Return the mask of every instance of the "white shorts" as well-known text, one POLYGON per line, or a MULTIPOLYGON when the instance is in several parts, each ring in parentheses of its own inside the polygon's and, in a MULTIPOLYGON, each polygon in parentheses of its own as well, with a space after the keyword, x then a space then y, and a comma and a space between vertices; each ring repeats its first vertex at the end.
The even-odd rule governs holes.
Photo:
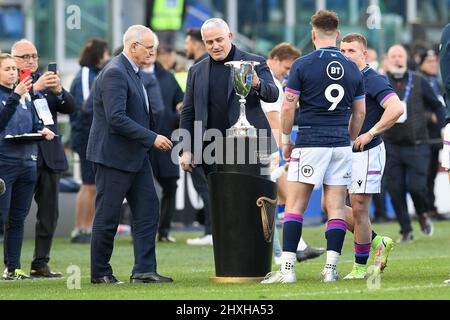
POLYGON ((450 170, 450 124, 447 124, 446 128, 445 126, 444 143, 442 153, 442 167, 446 168, 446 169, 450 170))
POLYGON ((317 148, 313 147, 311 148, 297 148, 292 151, 288 174, 288 181, 295 182, 300 182, 319 186, 323 184, 328 185, 349 185, 351 181, 351 167, 352 151, 351 147, 347 147, 327 148, 329 147, 317 148))
POLYGON ((352 166, 352 182, 348 189, 350 194, 376 194, 381 192, 381 182, 384 171, 386 160, 386 154, 384 142, 379 145, 366 151, 353 153, 352 166))

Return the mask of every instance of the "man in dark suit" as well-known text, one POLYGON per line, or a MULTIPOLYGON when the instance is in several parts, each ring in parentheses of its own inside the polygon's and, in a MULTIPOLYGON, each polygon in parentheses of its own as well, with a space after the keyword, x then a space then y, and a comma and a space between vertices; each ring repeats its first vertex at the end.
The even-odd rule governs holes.
POLYGON ((155 239, 159 215, 159 205, 149 161, 149 152, 152 147, 164 151, 169 151, 172 147, 171 141, 151 130, 154 124, 152 113, 145 89, 140 77, 139 69, 148 62, 155 47, 155 34, 149 29, 140 25, 134 25, 127 30, 123 38, 124 50, 120 55, 112 59, 98 76, 94 94, 94 117, 90 133, 87 150, 87 159, 95 163, 95 177, 97 189, 96 210, 93 226, 91 245, 91 283, 121 284, 122 282, 114 277, 112 269, 109 263, 112 254, 114 238, 118 227, 123 199, 127 199, 133 215, 133 239, 135 262, 130 279, 130 283, 144 283, 173 282, 171 278, 163 277, 156 272, 155 239))
MULTIPOLYGON (((50 253, 52 241, 57 224, 59 213, 59 181, 62 173, 69 168, 60 136, 50 141, 46 140, 39 142, 38 165, 38 177, 35 189, 35 199, 38 208, 37 216, 34 253, 30 275, 34 277, 55 278, 62 277, 62 273, 51 271, 48 265, 50 258, 50 253)), ((14 44, 11 51, 16 61, 19 70, 28 69, 32 72, 33 86, 30 94, 35 106, 40 103, 46 104, 52 116, 53 124, 49 125, 44 120, 44 125, 58 135, 57 113, 70 114, 74 111, 75 105, 73 97, 61 85, 59 75, 51 71, 41 74, 37 73, 39 56, 36 47, 30 41, 23 39, 14 44)))
MULTIPOLYGON (((260 100, 267 102, 276 102, 279 93, 264 58, 240 50, 232 44, 232 35, 226 22, 221 19, 214 18, 206 21, 201 28, 203 40, 210 58, 205 59, 192 66, 189 71, 184 103, 184 108, 181 115, 180 128, 188 130, 193 141, 200 139, 194 135, 194 121, 200 121, 202 125, 202 137, 206 130, 211 128, 218 129, 224 137, 227 131, 238 119, 240 110, 238 98, 234 91, 230 69, 224 63, 237 60, 256 61, 260 63, 253 77, 252 88, 246 99, 246 113, 248 121, 257 129, 266 129, 270 135, 270 127, 261 107, 260 100)), ((184 171, 191 171, 194 166, 190 144, 183 141, 183 151, 181 159, 181 165, 184 171)), ((212 169, 207 166, 203 166, 207 172, 212 169)))

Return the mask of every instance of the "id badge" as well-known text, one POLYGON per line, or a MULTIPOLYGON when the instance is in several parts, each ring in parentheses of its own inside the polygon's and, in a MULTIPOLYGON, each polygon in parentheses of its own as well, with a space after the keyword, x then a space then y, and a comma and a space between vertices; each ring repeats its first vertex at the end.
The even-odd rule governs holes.
POLYGON ((404 113, 400 116, 396 122, 397 123, 402 123, 406 122, 407 118, 407 102, 405 101, 401 101, 403 108, 404 113))
POLYGON ((44 98, 40 98, 33 101, 36 110, 39 117, 43 122, 44 125, 54 125, 54 123, 51 112, 50 111, 47 100, 44 98))

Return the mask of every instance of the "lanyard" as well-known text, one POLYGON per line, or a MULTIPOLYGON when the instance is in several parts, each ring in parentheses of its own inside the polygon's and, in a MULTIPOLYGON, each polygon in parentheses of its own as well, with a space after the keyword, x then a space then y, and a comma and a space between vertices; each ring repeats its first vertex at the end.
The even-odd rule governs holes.
POLYGON ((408 74, 408 82, 405 91, 405 95, 403 101, 407 102, 409 98, 411 91, 412 85, 412 81, 413 75, 411 71, 409 71, 408 74))

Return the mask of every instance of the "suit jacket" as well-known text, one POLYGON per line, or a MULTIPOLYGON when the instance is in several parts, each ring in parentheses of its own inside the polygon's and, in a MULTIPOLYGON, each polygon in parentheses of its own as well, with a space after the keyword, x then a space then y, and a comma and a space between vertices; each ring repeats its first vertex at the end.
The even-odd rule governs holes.
POLYGON ((445 99, 447 107, 446 111, 447 111, 446 115, 447 121, 450 121, 450 67, 449 63, 450 59, 450 23, 447 24, 442 33, 441 41, 440 65, 442 80, 444 85, 445 91, 445 99))
MULTIPOLYGON (((207 129, 208 123, 208 102, 209 90, 210 58, 206 58, 191 67, 189 71, 186 90, 184 98, 184 107, 180 121, 180 128, 188 130, 191 135, 191 139, 197 139, 194 136, 194 121, 202 121, 202 137, 207 129)), ((277 101, 279 93, 266 62, 264 58, 259 56, 242 51, 236 48, 233 60, 256 61, 261 63, 254 68, 261 82, 259 93, 252 88, 246 99, 246 115, 249 122, 258 129, 266 129, 270 138, 270 127, 265 115, 261 107, 260 100, 271 103, 277 101)), ((231 71, 228 86, 228 119, 230 124, 233 125, 237 122, 240 112, 239 98, 235 93, 231 75, 231 71)), ((183 149, 186 150, 190 147, 183 142, 183 149)))
POLYGON ((164 106, 163 98, 162 97, 160 85, 155 75, 149 73, 143 72, 141 78, 142 76, 142 81, 147 92, 148 99, 150 107, 152 111, 152 121, 151 126, 152 130, 157 131, 155 132, 160 132, 159 127, 161 126, 161 122, 163 117, 165 107, 164 106))
POLYGON ((148 161, 148 153, 158 135, 150 129, 154 119, 146 106, 144 89, 141 80, 126 57, 121 54, 111 60, 100 73, 94 86, 93 98, 94 102, 93 107, 94 115, 87 148, 87 160, 116 169, 131 172, 137 172, 141 170, 145 161, 148 161))
MULTIPOLYGON (((68 170, 68 165, 61 139, 61 135, 50 141, 44 140, 39 142, 38 165, 39 166, 45 163, 50 170, 57 172, 62 172, 68 170)), ((47 89, 42 92, 43 96, 47 101, 54 123, 54 125, 45 126, 47 127, 56 134, 58 134, 58 128, 57 115, 58 113, 67 114, 73 113, 75 109, 75 103, 71 94, 64 89, 63 89, 61 97, 57 97, 50 89, 47 89)), ((36 72, 33 76, 33 82, 36 82, 40 75, 36 72)), ((32 100, 38 99, 39 95, 32 95, 32 100)))

